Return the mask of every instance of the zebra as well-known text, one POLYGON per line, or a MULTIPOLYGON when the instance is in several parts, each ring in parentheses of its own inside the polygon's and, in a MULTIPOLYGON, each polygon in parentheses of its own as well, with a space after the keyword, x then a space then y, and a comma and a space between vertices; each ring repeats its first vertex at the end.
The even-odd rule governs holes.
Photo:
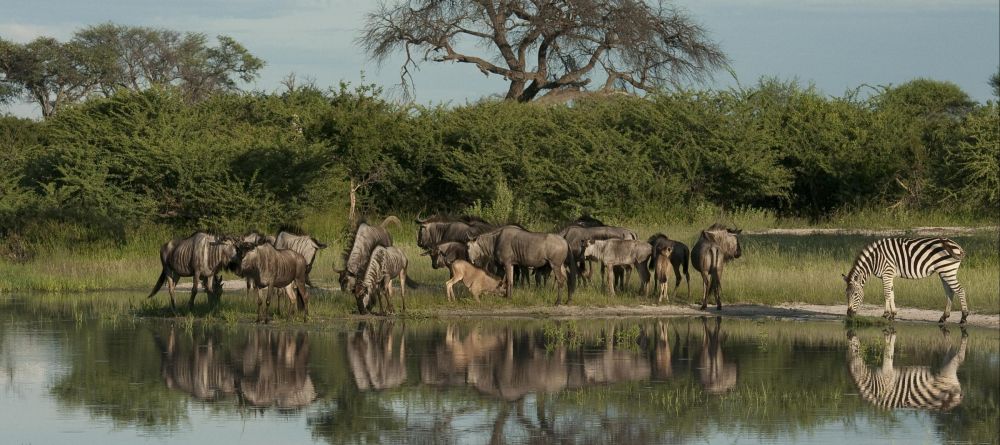
POLYGON ((947 298, 945 309, 938 322, 943 324, 950 315, 954 296, 958 295, 962 311, 961 324, 965 323, 969 313, 967 304, 965 291, 958 282, 957 271, 966 252, 955 242, 946 238, 885 238, 872 242, 861 250, 849 273, 842 276, 847 284, 846 295, 848 302, 847 316, 853 316, 858 310, 864 298, 863 289, 868 278, 873 275, 881 278, 885 297, 885 310, 882 316, 892 321, 898 312, 894 300, 893 281, 898 276, 909 279, 925 278, 936 272, 940 276, 947 298))
MULTIPOLYGON (((936 375, 929 366, 894 367, 893 362, 896 334, 891 330, 885 331, 885 346, 881 368, 869 368, 864 362, 860 353, 860 342, 852 330, 848 332, 849 345, 847 358, 850 372, 862 398, 883 409, 907 408, 949 410, 960 404, 962 400, 961 385, 956 372, 965 359, 968 335, 963 327, 961 345, 948 359, 936 375)), ((946 338, 948 332, 942 328, 946 338)))
POLYGON ((360 314, 366 314, 374 304, 373 298, 377 300, 384 315, 383 299, 390 312, 394 311, 391 300, 393 293, 392 280, 398 277, 400 288, 403 313, 405 310, 405 284, 407 280, 406 271, 409 262, 401 249, 391 246, 387 247, 377 246, 372 251, 363 278, 357 282, 353 290, 360 314), (383 297, 384 293, 388 294, 383 297))

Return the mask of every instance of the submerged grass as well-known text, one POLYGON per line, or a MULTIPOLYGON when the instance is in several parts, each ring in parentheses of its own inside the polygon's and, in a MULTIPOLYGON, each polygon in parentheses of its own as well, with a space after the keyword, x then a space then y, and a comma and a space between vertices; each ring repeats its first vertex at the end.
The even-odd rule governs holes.
MULTIPOLYGON (((170 316, 165 289, 153 300, 143 298, 161 271, 157 255, 161 243, 170 237, 185 236, 160 226, 129 234, 125 243, 93 243, 72 247, 56 244, 39 247, 33 260, 21 263, 0 259, 0 291, 20 295, 39 304, 85 306, 97 313, 124 316, 170 316)), ((743 235, 743 257, 729 264, 723 276, 723 304, 744 303, 772 305, 785 303, 844 304, 844 285, 840 275, 847 272, 858 251, 875 237, 851 235, 839 236, 743 235)), ((553 288, 516 289, 512 300, 488 295, 479 304, 462 291, 457 302, 449 303, 444 296, 443 283, 448 279, 446 270, 432 268, 415 244, 416 227, 411 218, 402 217, 403 228, 389 227, 395 243, 405 251, 410 261, 409 276, 424 286, 417 290, 408 290, 406 305, 410 317, 432 316, 443 309, 489 310, 553 305, 557 296, 553 288)), ((1000 314, 1000 271, 999 232, 989 231, 972 236, 952 236, 969 253, 958 274, 974 313, 1000 314)), ((311 280, 322 288, 337 288, 335 268, 341 266, 340 256, 347 234, 345 221, 327 213, 308 216, 302 225, 317 238, 330 245, 318 255, 311 280)), ((685 218, 664 216, 662 224, 649 223, 655 218, 639 220, 606 219, 607 223, 630 227, 643 238, 661 231, 692 246, 700 229, 720 218, 707 211, 693 213, 685 218)), ((941 310, 946 303, 939 278, 931 277, 921 280, 896 279, 896 306, 941 310)), ((631 287, 614 299, 604 294, 598 278, 588 286, 580 285, 572 301, 575 306, 600 307, 654 304, 654 298, 639 296, 634 275, 631 287)), ((218 307, 209 307, 201 293, 194 314, 228 323, 254 318, 257 306, 239 292, 229 292, 218 307)), ((318 289, 314 291, 311 312, 318 317, 341 317, 355 312, 354 303, 336 291, 318 289)), ((720 219, 749 230, 773 227, 804 226, 803 222, 779 220, 766 212, 747 210, 720 219)), ((683 282, 674 304, 688 305, 699 302, 703 290, 700 275, 691 267, 690 297, 683 282)), ((882 305, 881 283, 873 278, 866 289, 866 303, 882 305)), ((868 223, 872 215, 855 216, 860 227, 889 227, 868 223)), ((188 291, 179 291, 178 304, 186 314, 188 291)), ((929 225, 923 220, 909 219, 910 226, 929 225)), ((534 230, 554 229, 537 223, 529 226, 534 230)))

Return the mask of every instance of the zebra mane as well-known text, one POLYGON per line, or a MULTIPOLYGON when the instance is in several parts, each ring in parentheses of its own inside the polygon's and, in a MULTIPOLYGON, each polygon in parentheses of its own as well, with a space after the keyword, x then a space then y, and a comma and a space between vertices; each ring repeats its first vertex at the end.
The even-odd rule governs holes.
POLYGON ((370 292, 377 280, 382 276, 383 260, 387 253, 387 249, 381 246, 377 246, 372 252, 365 272, 364 279, 359 283, 370 292))

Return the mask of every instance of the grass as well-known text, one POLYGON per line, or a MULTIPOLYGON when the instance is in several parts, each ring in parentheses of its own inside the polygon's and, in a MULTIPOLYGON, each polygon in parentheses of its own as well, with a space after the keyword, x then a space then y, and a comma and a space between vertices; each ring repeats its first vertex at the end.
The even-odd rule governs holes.
MULTIPOLYGON (((64 245, 55 242, 39 248, 33 260, 22 264, 0 259, 0 291, 21 296, 37 304, 86 306, 93 306, 95 313, 140 316, 170 315, 165 290, 153 300, 143 298, 159 275, 158 249, 163 240, 179 235, 159 226, 128 235, 129 241, 123 244, 105 242, 64 245)), ((744 303, 774 305, 783 303, 844 304, 844 286, 840 273, 846 273, 858 251, 874 237, 817 235, 813 236, 743 235, 742 239, 743 257, 729 264, 724 274, 723 304, 744 303)), ((451 304, 444 297, 443 283, 447 280, 447 270, 433 269, 415 244, 416 226, 411 218, 403 217, 403 228, 389 227, 395 244, 404 250, 410 260, 409 275, 425 287, 408 291, 407 306, 409 317, 433 316, 442 310, 465 309, 482 311, 551 306, 557 298, 554 289, 516 289, 512 299, 485 296, 481 304, 466 296, 451 304)), ((968 294, 973 313, 1000 314, 1000 256, 997 231, 977 235, 952 237, 969 253, 958 275, 968 294)), ((694 211, 686 220, 664 216, 664 224, 649 223, 655 218, 640 220, 606 218, 607 223, 630 227, 643 238, 660 231, 693 246, 699 230, 717 219, 751 230, 775 227, 804 227, 803 221, 778 220, 765 211, 745 210, 720 219, 709 210, 694 211)), ((337 288, 335 269, 342 266, 340 256, 346 234, 344 220, 328 213, 308 216, 302 226, 331 246, 318 255, 312 274, 312 281, 323 288, 337 288)), ((939 278, 931 277, 921 280, 895 280, 897 306, 941 310, 945 301, 939 278)), ((194 315, 231 323, 254 318, 257 306, 239 293, 230 292, 219 307, 211 308, 200 293, 194 315)), ((573 305, 584 307, 631 306, 653 304, 652 297, 637 295, 634 276, 632 287, 613 299, 605 295, 599 285, 581 286, 573 297, 573 305)), ((355 311, 354 303, 337 292, 318 290, 314 292, 310 312, 318 318, 347 316, 355 311)), ((700 276, 691 268, 691 297, 686 297, 684 283, 675 304, 692 304, 699 300, 702 290, 700 276)), ((866 289, 866 304, 882 305, 881 282, 872 279, 866 289)), ((865 227, 886 227, 870 223, 873 215, 861 214, 854 217, 865 227)), ((177 304, 186 310, 187 292, 179 292, 177 304)), ((910 226, 931 225, 910 215, 910 226)), ((537 223, 528 225, 535 230, 549 230, 553 227, 537 223)), ((954 221, 933 221, 942 225, 953 225, 954 221)))

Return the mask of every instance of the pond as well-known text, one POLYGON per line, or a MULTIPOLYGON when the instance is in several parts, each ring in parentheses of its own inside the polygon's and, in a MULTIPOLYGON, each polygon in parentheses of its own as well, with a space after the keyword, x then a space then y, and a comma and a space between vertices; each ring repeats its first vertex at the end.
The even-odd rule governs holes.
POLYGON ((52 320, 7 305, 0 324, 0 429, 3 443, 310 443, 646 443, 705 442, 748 443, 997 442, 1000 411, 1000 340, 995 330, 896 324, 894 329, 868 328, 847 329, 841 322, 790 322, 708 318, 383 320, 345 321, 329 326, 255 326, 155 320, 52 320))

